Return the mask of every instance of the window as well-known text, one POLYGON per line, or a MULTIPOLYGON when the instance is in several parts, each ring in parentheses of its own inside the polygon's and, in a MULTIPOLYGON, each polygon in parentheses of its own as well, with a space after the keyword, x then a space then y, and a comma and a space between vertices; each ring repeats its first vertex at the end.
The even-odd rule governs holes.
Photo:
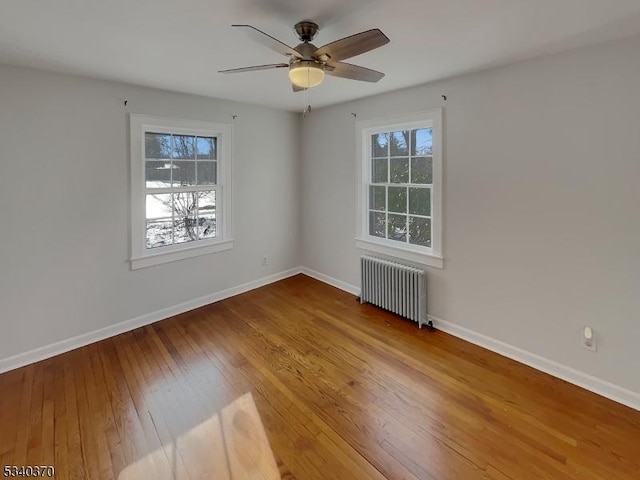
POLYGON ((132 242, 132 254, 131 265, 135 269, 232 248, 230 212, 231 192, 231 165, 230 161, 231 125, 152 117, 131 114, 132 242))
POLYGON ((441 249, 441 222, 442 134, 441 110, 434 110, 395 118, 358 122, 356 126, 358 147, 358 232, 356 244, 358 248, 374 251, 441 268, 443 264, 441 249))

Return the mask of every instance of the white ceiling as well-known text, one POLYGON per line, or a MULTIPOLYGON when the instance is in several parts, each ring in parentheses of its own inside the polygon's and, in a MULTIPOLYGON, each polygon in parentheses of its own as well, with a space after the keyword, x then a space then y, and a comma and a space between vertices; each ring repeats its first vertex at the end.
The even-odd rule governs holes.
POLYGON ((301 110, 306 104, 306 94, 292 92, 284 69, 229 75, 218 75, 216 70, 285 61, 285 57, 254 43, 247 37, 231 28, 231 23, 250 24, 293 46, 298 43, 291 27, 299 20, 311 19, 320 24, 321 30, 313 44, 319 46, 366 29, 380 27, 392 43, 347 61, 385 72, 387 76, 375 85, 330 77, 320 86, 311 91, 312 105, 318 107, 423 83, 512 61, 640 33, 640 0, 169 0, 2 0, 0 19, 0 62, 73 73, 178 91, 261 104, 289 110, 301 110))

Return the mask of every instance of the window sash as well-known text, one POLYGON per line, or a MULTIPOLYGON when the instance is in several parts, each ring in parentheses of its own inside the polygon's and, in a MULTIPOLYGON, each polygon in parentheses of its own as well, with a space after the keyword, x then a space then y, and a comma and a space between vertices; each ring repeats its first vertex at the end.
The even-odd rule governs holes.
MULTIPOLYGON (((148 251, 156 251, 163 248, 175 245, 197 245, 202 241, 218 239, 221 235, 221 230, 219 226, 218 205, 219 191, 222 189, 216 188, 205 190, 207 192, 215 192, 215 210, 211 212, 201 214, 201 205, 195 205, 193 216, 189 214, 188 218, 193 217, 196 228, 201 228, 200 219, 209 217, 213 213, 215 220, 215 235, 204 238, 198 238, 181 242, 176 241, 176 224, 177 220, 175 207, 171 204, 171 215, 160 217, 149 217, 145 215, 145 229, 148 229, 149 223, 164 223, 168 222, 172 225, 171 234, 171 243, 168 245, 163 245, 148 247, 148 232, 145 230, 145 246, 148 251)), ((195 189, 182 193, 199 193, 195 189)), ((160 194, 172 195, 179 192, 168 193, 164 192, 160 194)), ((154 193, 145 193, 145 200, 148 195, 154 195, 154 193)), ((199 237, 201 232, 197 231, 199 237)))

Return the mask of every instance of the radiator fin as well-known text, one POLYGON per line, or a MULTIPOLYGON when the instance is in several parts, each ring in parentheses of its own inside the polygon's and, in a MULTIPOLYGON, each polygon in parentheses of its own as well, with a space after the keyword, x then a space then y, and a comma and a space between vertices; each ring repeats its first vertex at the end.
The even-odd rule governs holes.
POLYGON ((423 270, 391 261, 369 256, 361 256, 361 303, 370 303, 409 319, 418 323, 419 327, 427 323, 426 314, 426 275, 423 270))

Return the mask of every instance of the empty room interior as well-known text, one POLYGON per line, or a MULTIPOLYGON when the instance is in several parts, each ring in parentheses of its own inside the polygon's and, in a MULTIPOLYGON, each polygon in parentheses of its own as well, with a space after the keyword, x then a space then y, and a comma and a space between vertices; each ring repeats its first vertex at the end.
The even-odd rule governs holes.
POLYGON ((636 0, 298 0, 67 0, 60 2, 5 0, 0 11, 0 461, 2 478, 282 480, 639 480, 640 473, 640 3, 636 0))

